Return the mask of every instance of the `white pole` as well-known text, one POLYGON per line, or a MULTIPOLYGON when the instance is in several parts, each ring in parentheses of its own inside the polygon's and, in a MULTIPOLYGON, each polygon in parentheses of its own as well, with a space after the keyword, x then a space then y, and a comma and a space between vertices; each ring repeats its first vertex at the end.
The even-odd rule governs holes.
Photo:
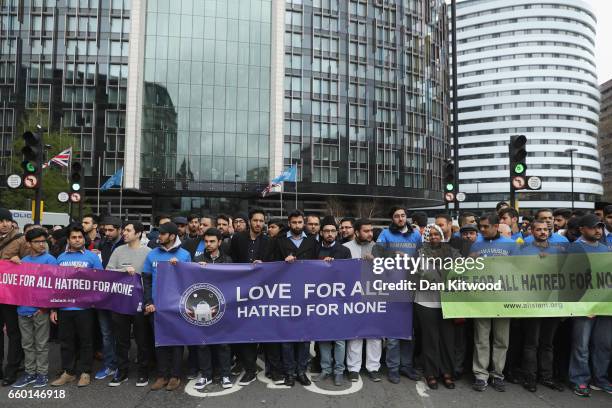
POLYGON ((122 213, 122 204, 123 186, 123 173, 124 169, 122 169, 121 179, 120 184, 120 195, 119 212, 119 216, 121 219, 122 213))
POLYGON ((296 163, 295 189, 295 209, 298 210, 298 170, 297 172, 298 168, 296 163))
POLYGON ((281 205, 280 212, 280 216, 282 220, 283 216, 283 196, 284 182, 285 181, 281 182, 280 200, 280 207, 281 205))
POLYGON ((101 176, 101 159, 98 155, 98 181, 97 186, 98 184, 97 191, 97 213, 99 216, 100 212, 100 196, 101 176))

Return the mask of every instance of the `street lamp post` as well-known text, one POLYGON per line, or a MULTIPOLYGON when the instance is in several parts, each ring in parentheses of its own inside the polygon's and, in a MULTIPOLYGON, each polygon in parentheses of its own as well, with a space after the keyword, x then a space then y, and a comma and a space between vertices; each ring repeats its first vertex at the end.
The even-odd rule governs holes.
POLYGON ((573 212, 575 206, 574 203, 574 170, 573 155, 576 150, 578 149, 574 148, 569 148, 565 150, 565 153, 568 153, 570 156, 571 186, 571 199, 572 204, 571 206, 573 212))
POLYGON ((479 186, 481 182, 480 180, 475 180, 474 182, 476 185, 477 202, 477 207, 479 210, 480 206, 481 198, 480 199, 479 192, 479 186))

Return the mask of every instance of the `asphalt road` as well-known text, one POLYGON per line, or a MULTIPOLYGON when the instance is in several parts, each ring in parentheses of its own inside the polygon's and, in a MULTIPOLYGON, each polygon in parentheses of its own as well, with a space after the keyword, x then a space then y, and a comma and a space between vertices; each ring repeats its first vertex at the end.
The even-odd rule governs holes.
MULTIPOLYGON (((460 407, 472 408, 477 407, 510 408, 520 407, 541 408, 612 407, 612 396, 595 390, 590 398, 579 398, 569 390, 559 392, 540 387, 536 393, 529 393, 520 386, 509 384, 505 393, 500 393, 490 388, 484 393, 474 392, 468 379, 459 381, 455 390, 440 389, 431 391, 423 382, 414 382, 402 377, 401 384, 393 385, 385 379, 379 383, 373 383, 363 374, 362 381, 355 383, 346 382, 344 387, 335 387, 331 382, 305 387, 298 384, 291 389, 266 383, 265 377, 260 373, 259 380, 245 387, 236 386, 226 391, 215 385, 208 393, 201 393, 192 389, 189 385, 173 392, 161 391, 151 392, 148 387, 142 388, 135 387, 135 377, 116 388, 107 387, 107 381, 95 381, 88 387, 79 390, 74 384, 59 388, 45 388, 54 392, 51 398, 33 395, 25 398, 9 397, 10 387, 0 388, 0 408, 38 407, 53 408, 79 407, 112 408, 178 407, 191 408, 201 407, 230 408, 238 407, 343 408, 353 408, 460 407), (64 396, 59 395, 61 391, 66 391, 64 396)), ((51 344, 51 373, 55 373, 59 366, 59 345, 51 344)))

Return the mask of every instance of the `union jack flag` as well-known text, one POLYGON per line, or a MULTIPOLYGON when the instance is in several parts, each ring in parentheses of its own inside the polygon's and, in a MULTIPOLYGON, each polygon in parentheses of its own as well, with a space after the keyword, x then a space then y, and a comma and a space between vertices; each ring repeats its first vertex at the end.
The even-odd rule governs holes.
POLYGON ((270 183, 261 193, 261 197, 263 198, 275 187, 280 185, 281 184, 274 183, 270 183))
POLYGON ((49 167, 53 162, 61 167, 67 167, 69 166, 69 162, 71 158, 72 152, 72 147, 70 147, 52 158, 47 162, 43 164, 43 168, 49 167))

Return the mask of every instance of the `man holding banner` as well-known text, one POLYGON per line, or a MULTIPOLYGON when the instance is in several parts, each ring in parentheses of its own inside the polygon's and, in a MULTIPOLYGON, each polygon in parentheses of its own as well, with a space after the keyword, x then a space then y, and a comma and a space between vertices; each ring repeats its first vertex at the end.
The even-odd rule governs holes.
MULTIPOLYGON (((474 342, 473 371, 475 378, 473 389, 477 391, 485 391, 487 387, 487 382, 491 376, 493 389, 501 392, 505 391, 505 386, 503 372, 509 345, 510 323, 509 318, 476 318, 474 322, 474 342), (492 354, 490 335, 493 330, 492 354), (488 368, 490 363, 492 368, 490 373, 488 368)), ((474 243, 471 250, 473 258, 497 256, 508 256, 516 254, 517 245, 512 239, 501 236, 498 230, 500 222, 499 217, 494 213, 484 215, 480 218, 479 226, 483 241, 474 243)))
MULTIPOLYGON (((406 210, 401 207, 393 207, 390 212, 391 220, 390 226, 381 233, 376 243, 385 250, 385 256, 395 256, 395 254, 406 255, 413 257, 421 245, 421 234, 409 224, 406 210)), ((414 381, 418 381, 421 378, 414 368, 413 364, 414 344, 413 340, 402 340, 389 338, 387 340, 386 361, 388 369, 388 380, 392 383, 396 384, 400 382, 400 374, 405 376, 414 381)))
MULTIPOLYGON (((304 216, 301 211, 295 210, 289 214, 288 218, 289 230, 286 235, 277 237, 273 242, 269 259, 273 261, 283 261, 291 263, 297 260, 317 259, 317 242, 314 237, 308 237, 304 231, 304 216)), ((301 385, 307 386, 311 384, 310 379, 306 376, 306 371, 310 354, 309 353, 310 342, 306 341, 304 342, 289 342, 281 344, 283 367, 284 365, 285 379, 284 384, 288 386, 294 386, 296 378, 301 385)))
MULTIPOLYGON (((574 318, 572 334, 572 345, 569 372, 569 380, 574 386, 574 393, 579 396, 586 397, 590 395, 589 383, 591 388, 595 390, 602 390, 612 395, 612 385, 608 376, 608 368, 611 360, 612 338, 612 316, 588 316, 574 318), (589 359, 592 364, 592 371, 589 364, 589 359)), ((581 237, 568 248, 568 253, 609 253, 607 246, 600 242, 605 226, 596 215, 590 214, 582 217, 580 227, 581 237)))
MULTIPOLYGON (((145 310, 146 314, 156 313, 155 303, 157 295, 157 270, 159 262, 167 262, 175 259, 181 262, 191 262, 191 256, 185 249, 181 248, 181 242, 178 236, 178 227, 172 221, 159 226, 158 247, 154 249, 148 254, 143 267, 143 282, 145 310)), ((183 350, 183 346, 158 346, 156 351, 158 370, 158 377, 150 389, 155 391, 164 388, 169 391, 176 390, 180 385, 182 369, 183 350)))
MULTIPOLYGON (((65 307, 51 313, 51 321, 58 324, 58 333, 61 345, 61 359, 63 372, 60 377, 50 384, 54 386, 61 386, 76 381, 76 374, 80 373, 78 384, 79 388, 90 385, 93 360, 93 340, 94 310, 75 307, 65 307), (78 366, 76 366, 77 357, 76 352, 78 346, 78 366)), ((64 266, 84 268, 103 269, 102 265, 98 256, 85 248, 85 233, 81 224, 70 226, 68 230, 68 246, 65 252, 58 257, 58 265, 64 266)))
MULTIPOLYGON (((129 352, 131 341, 132 326, 137 348, 138 371, 136 385, 138 387, 145 387, 148 383, 148 365, 150 360, 149 339, 149 319, 144 313, 141 307, 135 315, 112 312, 113 333, 116 338, 116 355, 117 371, 114 377, 108 385, 112 387, 118 386, 128 380, 129 352)), ((131 275, 141 275, 145 260, 151 250, 140 242, 145 229, 141 222, 131 221, 125 224, 121 234, 125 244, 117 248, 110 257, 106 269, 125 272, 131 275)))

